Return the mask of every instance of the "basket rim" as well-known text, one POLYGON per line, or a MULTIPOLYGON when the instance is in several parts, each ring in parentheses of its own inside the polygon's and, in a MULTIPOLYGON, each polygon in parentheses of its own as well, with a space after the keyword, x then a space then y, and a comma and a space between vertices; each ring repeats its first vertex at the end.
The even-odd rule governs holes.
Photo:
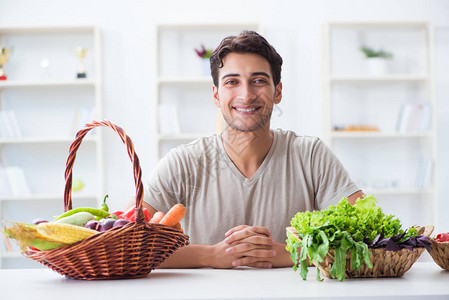
POLYGON ((435 243, 444 245, 446 245, 444 244, 449 245, 449 241, 440 242, 435 240, 435 238, 431 238, 431 241, 435 242, 435 243))

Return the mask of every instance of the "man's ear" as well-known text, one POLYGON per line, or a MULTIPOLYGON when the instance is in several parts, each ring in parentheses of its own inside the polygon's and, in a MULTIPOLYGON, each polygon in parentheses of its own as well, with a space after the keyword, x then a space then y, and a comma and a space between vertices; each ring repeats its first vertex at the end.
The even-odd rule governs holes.
POLYGON ((213 90, 213 95, 215 107, 216 106, 220 108, 220 102, 218 94, 218 86, 217 88, 214 84, 212 88, 213 90))
POLYGON ((275 90, 274 101, 275 104, 279 104, 281 102, 282 96, 282 82, 281 82, 276 86, 275 90))

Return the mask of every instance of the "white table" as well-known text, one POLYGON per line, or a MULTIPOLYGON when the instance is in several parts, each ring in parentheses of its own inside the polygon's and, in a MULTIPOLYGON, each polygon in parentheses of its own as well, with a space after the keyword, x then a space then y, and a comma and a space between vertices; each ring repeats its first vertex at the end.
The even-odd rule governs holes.
POLYGON ((433 262, 417 262, 412 267, 402 278, 363 279, 352 279, 341 282, 334 280, 326 279, 321 282, 315 280, 316 268, 309 268, 308 281, 303 281, 298 272, 294 272, 291 268, 269 269, 256 269, 248 268, 228 270, 206 269, 159 269, 150 273, 147 278, 122 280, 88 281, 67 279, 53 271, 48 269, 6 269, 0 270, 0 299, 5 300, 35 299, 56 300, 85 299, 89 300, 114 299, 126 300, 143 299, 329 299, 367 298, 376 299, 449 299, 449 272, 441 269, 433 262))

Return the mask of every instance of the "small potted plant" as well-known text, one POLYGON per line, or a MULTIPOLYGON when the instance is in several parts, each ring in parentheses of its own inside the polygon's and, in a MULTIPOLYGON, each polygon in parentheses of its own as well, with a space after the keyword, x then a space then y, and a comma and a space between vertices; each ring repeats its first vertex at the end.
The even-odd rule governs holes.
POLYGON ((206 49, 206 47, 202 44, 199 50, 195 48, 194 50, 199 58, 202 60, 202 64, 203 70, 204 75, 209 75, 210 73, 210 64, 209 60, 211 56, 213 50, 211 49, 206 49))
POLYGON ((387 52, 381 49, 377 50, 374 49, 366 46, 359 47, 361 48, 359 49, 364 53, 368 63, 368 67, 371 74, 379 75, 386 74, 388 71, 388 67, 387 62, 388 60, 393 58, 393 54, 391 52, 387 52))

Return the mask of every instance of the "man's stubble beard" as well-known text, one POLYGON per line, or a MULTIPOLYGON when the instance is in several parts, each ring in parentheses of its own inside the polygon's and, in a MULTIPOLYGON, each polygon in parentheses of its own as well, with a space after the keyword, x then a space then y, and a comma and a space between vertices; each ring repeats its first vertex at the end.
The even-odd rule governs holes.
POLYGON ((225 121, 228 125, 230 127, 235 130, 242 132, 253 132, 265 127, 269 122, 270 121, 273 109, 273 105, 268 112, 266 114, 262 114, 262 118, 253 125, 249 127, 248 127, 242 122, 240 122, 239 118, 235 119, 231 119, 231 117, 227 115, 223 115, 225 121))

